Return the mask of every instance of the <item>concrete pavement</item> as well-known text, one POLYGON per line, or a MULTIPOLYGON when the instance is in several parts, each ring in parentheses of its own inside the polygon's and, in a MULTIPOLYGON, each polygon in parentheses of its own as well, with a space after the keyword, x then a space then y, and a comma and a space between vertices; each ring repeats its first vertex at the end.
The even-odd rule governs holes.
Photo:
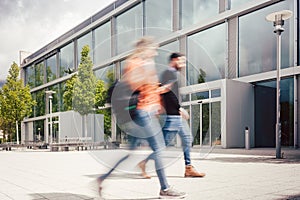
MULTIPOLYGON (((282 149, 286 158, 282 159, 275 159, 275 149, 253 149, 249 150, 237 149, 200 149, 194 148, 192 152, 192 163, 198 170, 207 174, 205 178, 184 178, 184 164, 182 158, 178 157, 181 153, 179 148, 169 152, 165 159, 167 165, 166 170, 169 183, 179 190, 184 191, 188 194, 187 199, 193 200, 204 199, 214 200, 225 199, 254 200, 300 199, 300 150, 282 149)), ((40 200, 99 199, 95 180, 98 175, 107 171, 113 162, 126 153, 122 150, 73 151, 65 152, 53 152, 37 150, 19 149, 11 151, 0 151, 0 200, 24 200, 29 199, 40 200)), ((150 152, 146 150, 136 151, 132 159, 121 165, 115 173, 103 183, 103 199, 158 199, 159 185, 154 169, 153 162, 148 163, 148 171, 153 177, 149 179, 142 179, 136 166, 139 161, 150 152)))

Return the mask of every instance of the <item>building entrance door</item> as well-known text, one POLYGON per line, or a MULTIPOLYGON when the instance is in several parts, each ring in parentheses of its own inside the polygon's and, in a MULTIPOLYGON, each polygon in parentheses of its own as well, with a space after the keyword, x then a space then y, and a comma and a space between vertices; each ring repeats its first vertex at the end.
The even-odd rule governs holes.
POLYGON ((221 144, 221 105, 220 101, 215 101, 217 102, 208 102, 193 104, 191 106, 191 130, 194 138, 193 143, 194 145, 207 146, 212 146, 216 144, 221 144))

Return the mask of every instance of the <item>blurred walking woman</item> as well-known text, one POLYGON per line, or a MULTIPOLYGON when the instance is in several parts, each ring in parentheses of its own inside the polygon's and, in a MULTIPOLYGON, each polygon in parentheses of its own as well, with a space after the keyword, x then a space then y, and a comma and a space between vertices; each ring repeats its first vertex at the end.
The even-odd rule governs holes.
MULTIPOLYGON (((165 149, 165 144, 161 128, 158 117, 161 107, 161 99, 160 95, 161 91, 159 80, 155 67, 154 57, 157 55, 157 50, 158 46, 151 37, 143 37, 136 43, 134 51, 127 59, 125 68, 121 80, 129 85, 132 91, 139 91, 138 101, 136 109, 135 120, 120 124, 118 124, 123 131, 130 136, 130 149, 136 149, 139 140, 146 140, 153 151, 154 155, 155 167, 157 175, 158 176, 161 188, 159 194, 161 198, 183 198, 187 195, 183 192, 179 192, 172 188, 170 186, 167 181, 161 155, 163 150, 165 149)), ((98 178, 98 182, 101 183, 111 172, 113 168, 110 172, 98 178)), ((128 157, 128 156, 122 159, 116 164, 114 168, 128 157)), ((116 91, 114 93, 118 94, 116 91)))

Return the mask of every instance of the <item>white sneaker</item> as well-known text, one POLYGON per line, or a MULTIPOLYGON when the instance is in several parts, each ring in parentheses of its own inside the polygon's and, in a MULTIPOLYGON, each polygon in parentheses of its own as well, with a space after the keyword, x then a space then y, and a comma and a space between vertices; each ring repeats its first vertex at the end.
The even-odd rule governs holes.
POLYGON ((182 199, 186 197, 188 195, 184 192, 182 192, 178 191, 172 187, 169 188, 165 190, 160 190, 160 191, 159 195, 160 199, 182 199))

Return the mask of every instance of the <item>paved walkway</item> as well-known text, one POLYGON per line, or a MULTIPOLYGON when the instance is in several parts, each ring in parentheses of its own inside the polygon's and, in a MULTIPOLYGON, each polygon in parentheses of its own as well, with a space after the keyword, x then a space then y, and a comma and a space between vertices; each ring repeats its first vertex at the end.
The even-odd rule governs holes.
MULTIPOLYGON (((182 158, 178 157, 182 153, 177 150, 168 152, 165 161, 167 165, 166 169, 169 183, 179 190, 185 191, 189 196, 185 199, 196 200, 201 199, 210 200, 231 199, 248 200, 252 199, 259 200, 300 199, 300 150, 286 149, 281 150, 286 158, 282 159, 275 159, 275 149, 253 149, 249 150, 237 149, 198 149, 194 148, 192 154, 192 162, 199 171, 207 173, 206 178, 183 178, 184 166, 182 158)), ((21 149, 10 151, 0 151, 0 200, 24 200, 28 199, 41 200, 56 200, 99 199, 95 180, 98 175, 106 171, 113 161, 126 153, 122 150, 77 151, 63 152, 55 152, 21 149)), ((157 199, 159 188, 158 180, 153 171, 153 162, 148 165, 149 172, 153 177, 149 179, 142 179, 136 166, 140 159, 146 156, 149 151, 136 151, 134 157, 120 166, 119 170, 103 183, 103 195, 105 199, 117 200, 132 199, 157 199)))

